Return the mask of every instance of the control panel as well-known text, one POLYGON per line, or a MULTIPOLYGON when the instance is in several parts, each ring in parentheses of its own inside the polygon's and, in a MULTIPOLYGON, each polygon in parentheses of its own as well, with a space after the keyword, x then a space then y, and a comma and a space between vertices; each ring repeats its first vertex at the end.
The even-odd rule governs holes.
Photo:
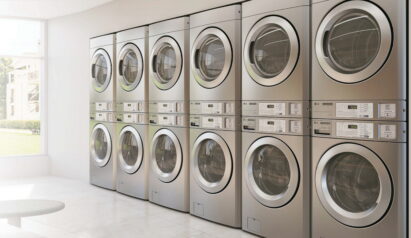
POLYGON ((232 101, 228 101, 220 102, 222 101, 208 102, 203 102, 193 101, 191 102, 190 103, 190 114, 205 115, 234 115, 239 114, 239 102, 232 101), (238 108, 235 107, 237 106, 238 108))
POLYGON ((90 120, 92 120, 104 122, 116 122, 116 116, 114 112, 97 112, 95 113, 91 113, 90 116, 90 120))
POLYGON ((366 102, 356 102, 316 101, 312 101, 312 117, 320 119, 321 118, 349 119, 360 120, 372 120, 405 121, 406 117, 407 109, 405 101, 396 101, 366 102))
POLYGON ((209 129, 228 130, 239 130, 240 122, 240 117, 236 116, 197 116, 194 115, 190 116, 190 127, 193 128, 205 128, 209 129))
POLYGON ((300 101, 278 102, 245 101, 244 101, 242 104, 242 112, 243 116, 252 116, 275 117, 309 117, 309 103, 300 101))
POLYGON ((114 111, 114 104, 111 102, 94 102, 96 103, 91 103, 90 107, 90 111, 114 111))
POLYGON ((172 126, 173 127, 186 127, 187 125, 187 117, 186 115, 172 114, 152 114, 154 115, 149 115, 149 124, 152 125, 172 126))
POLYGON ((247 117, 242 118, 242 131, 247 132, 271 133, 278 134, 304 135, 309 135, 309 120, 305 118, 275 118, 247 117))
POLYGON ((137 112, 142 113, 147 112, 147 102, 141 101, 137 102, 125 102, 117 103, 117 111, 124 112, 137 112))
POLYGON ((351 139, 366 140, 384 141, 401 142, 406 142, 406 130, 407 130, 405 122, 398 122, 376 121, 354 121, 332 120, 326 120, 316 119, 312 121, 312 132, 313 136, 320 137, 345 138, 351 139))
POLYGON ((184 113, 186 112, 185 103, 182 101, 174 101, 170 102, 168 101, 166 102, 150 102, 149 105, 149 109, 150 113, 184 113))
POLYGON ((133 124, 140 124, 145 125, 143 124, 148 124, 148 114, 144 113, 117 113, 116 119, 117 117, 117 122, 121 122, 133 124))

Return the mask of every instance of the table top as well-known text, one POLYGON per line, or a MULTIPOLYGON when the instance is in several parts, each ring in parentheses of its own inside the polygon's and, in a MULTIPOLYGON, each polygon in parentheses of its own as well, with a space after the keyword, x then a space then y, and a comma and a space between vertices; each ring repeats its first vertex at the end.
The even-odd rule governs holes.
POLYGON ((0 218, 24 217, 34 216, 52 213, 62 210, 65 206, 65 204, 59 201, 45 200, 28 199, 26 200, 10 200, 0 201, 0 218))

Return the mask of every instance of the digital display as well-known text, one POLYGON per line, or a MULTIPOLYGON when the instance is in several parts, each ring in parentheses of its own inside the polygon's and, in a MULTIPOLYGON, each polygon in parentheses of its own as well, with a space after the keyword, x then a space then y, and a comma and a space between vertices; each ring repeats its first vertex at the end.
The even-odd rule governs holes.
POLYGON ((358 129, 358 125, 348 125, 348 128, 351 129, 358 129))
POLYGON ((212 104, 208 104, 208 107, 211 108, 215 105, 212 104))
POLYGON ((215 120, 211 118, 210 119, 209 117, 208 122, 213 122, 215 120))
POLYGON ((355 109, 354 110, 358 108, 357 105, 348 105, 348 109, 353 109, 351 110, 355 109))
POLYGON ((267 124, 270 125, 274 125, 274 121, 268 121, 267 124))
POLYGON ((274 105, 273 104, 269 104, 268 106, 267 104, 267 108, 271 108, 269 109, 274 108, 274 105))

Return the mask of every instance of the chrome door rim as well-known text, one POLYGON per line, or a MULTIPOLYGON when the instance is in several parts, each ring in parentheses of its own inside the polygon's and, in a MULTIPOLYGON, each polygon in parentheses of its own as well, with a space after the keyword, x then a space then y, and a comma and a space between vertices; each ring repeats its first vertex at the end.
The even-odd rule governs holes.
POLYGON ((143 155, 144 151, 143 144, 141 137, 135 128, 131 126, 125 126, 121 131, 119 135, 119 147, 118 153, 121 169, 125 172, 129 174, 132 174, 136 172, 140 167, 143 161, 143 155), (136 163, 133 165, 128 165, 125 161, 121 150, 124 137, 124 136, 126 132, 131 132, 135 138, 137 142, 137 144, 138 150, 136 163))
POLYGON ((276 16, 268 16, 260 20, 252 27, 247 36, 244 47, 244 58, 245 66, 250 77, 257 83, 264 86, 274 86, 279 84, 286 80, 291 74, 294 70, 297 64, 299 56, 299 41, 298 36, 293 26, 288 21, 283 18, 276 16), (276 76, 271 78, 267 78, 263 77, 259 74, 256 66, 251 62, 250 57, 250 47, 251 43, 255 41, 256 37, 264 30, 267 25, 272 25, 274 24, 280 26, 285 30, 290 40, 290 56, 286 66, 281 73, 276 76))
POLYGON ((326 74, 338 82, 347 83, 357 83, 365 80, 369 78, 379 71, 379 70, 384 64, 388 58, 391 50, 392 38, 391 25, 384 12, 374 4, 366 1, 348 1, 339 5, 330 11, 323 20, 317 31, 315 46, 315 50, 318 62, 326 74), (324 52, 323 45, 325 32, 329 31, 330 29, 339 18, 352 10, 361 10, 366 12, 373 16, 379 26, 381 33, 381 39, 380 48, 374 60, 365 68, 359 72, 348 74, 339 72, 333 68, 333 64, 324 52))
POLYGON ((233 163, 231 153, 229 148, 226 142, 218 135, 214 133, 210 132, 206 132, 198 137, 195 142, 193 146, 191 158, 192 158, 191 165, 191 171, 196 182, 205 192, 210 193, 218 193, 222 191, 228 184, 230 180, 232 174, 233 168, 233 163), (199 169, 198 162, 199 145, 205 140, 209 139, 212 140, 219 144, 223 151, 226 164, 223 178, 219 182, 213 183, 206 181, 201 174, 199 169))
POLYGON ((93 159, 94 164, 99 167, 103 167, 106 166, 109 161, 111 157, 112 147, 112 142, 110 134, 107 128, 107 127, 102 124, 97 124, 93 129, 91 135, 91 155, 93 159), (94 148, 95 144, 95 135, 99 129, 103 131, 105 136, 107 139, 107 151, 106 156, 102 159, 99 158, 94 148))
POLYGON ((109 54, 103 49, 97 49, 93 55, 92 60, 92 71, 93 71, 96 63, 97 57, 98 55, 102 55, 106 61, 107 63, 107 77, 104 83, 105 84, 100 85, 97 83, 97 79, 94 77, 92 72, 93 83, 93 87, 95 90, 96 91, 100 93, 106 90, 106 89, 110 83, 112 74, 112 63, 109 54))
POLYGON ((181 74, 183 62, 183 59, 181 50, 178 44, 172 37, 169 36, 165 36, 161 38, 154 44, 152 51, 152 53, 150 59, 150 72, 154 78, 153 82, 156 86, 158 88, 162 90, 167 90, 173 87, 177 82, 181 74), (166 83, 161 83, 161 79, 162 80, 154 70, 154 61, 156 58, 159 51, 165 44, 169 44, 173 49, 176 55, 176 70, 174 74, 173 78, 166 83))
POLYGON ((349 143, 337 145, 327 150, 325 154, 320 159, 316 169, 315 178, 315 182, 317 194, 323 206, 330 215, 339 222, 352 227, 367 227, 379 221, 385 214, 388 210, 390 206, 392 195, 392 188, 391 179, 388 171, 381 159, 372 151, 366 147, 357 144, 349 143), (378 174, 380 185, 380 193, 375 206, 367 211, 356 213, 350 212, 343 209, 336 203, 334 201, 329 193, 326 179, 327 175, 327 165, 335 156, 345 152, 356 153, 369 161, 377 172, 378 174))
POLYGON ((200 86, 207 88, 214 88, 224 82, 230 72, 232 63, 233 55, 232 47, 229 39, 225 33, 221 30, 215 27, 211 27, 204 30, 199 34, 194 42, 193 47, 191 51, 191 71, 195 79, 200 86), (196 68, 196 53, 202 45, 210 36, 215 36, 220 39, 223 44, 225 51, 224 67, 219 76, 211 81, 204 80, 204 76, 201 72, 200 69, 196 68))
POLYGON ((243 175, 246 181, 247 186, 249 191, 256 200, 265 206, 270 207, 276 208, 281 207, 287 204, 292 200, 298 189, 299 183, 299 167, 295 156, 291 149, 282 141, 276 138, 272 137, 264 137, 256 140, 249 148, 245 156, 244 166, 243 170, 244 174, 243 175), (290 179, 287 190, 283 193, 279 195, 268 195, 259 188, 254 179, 253 174, 252 166, 254 157, 253 156, 255 150, 264 145, 271 145, 276 147, 282 151, 286 157, 291 171, 290 175, 290 179))
POLYGON ((131 43, 126 43, 122 48, 119 55, 119 62, 118 67, 119 67, 118 71, 120 83, 121 88, 126 91, 131 91, 135 89, 139 84, 141 81, 143 73, 143 65, 144 63, 143 58, 141 52, 137 46, 135 44, 131 43), (129 85, 127 85, 127 81, 123 75, 121 75, 122 61, 125 56, 129 51, 133 51, 135 54, 137 58, 138 66, 138 70, 135 82, 129 85))
POLYGON ((160 130, 156 132, 152 140, 151 149, 151 154, 152 166, 154 173, 158 179, 162 181, 163 182, 167 183, 171 182, 176 179, 182 167, 183 160, 182 156, 182 152, 181 145, 178 139, 175 134, 171 131, 167 129, 160 129, 160 130), (163 135, 168 136, 173 142, 176 148, 176 165, 172 172, 170 173, 165 173, 161 171, 157 164, 155 154, 155 150, 157 143, 158 138, 163 135))

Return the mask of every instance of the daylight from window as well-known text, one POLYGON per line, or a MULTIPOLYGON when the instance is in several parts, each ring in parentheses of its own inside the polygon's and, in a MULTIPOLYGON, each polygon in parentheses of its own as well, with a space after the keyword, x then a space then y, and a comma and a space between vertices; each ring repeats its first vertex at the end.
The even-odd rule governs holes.
POLYGON ((43 22, 38 21, 15 19, 5 19, 0 18, 0 29, 2 29, 2 35, 0 38, 0 146, 0 157, 16 155, 27 155, 40 154, 41 152, 40 107, 40 86, 42 77, 43 57, 43 22))

